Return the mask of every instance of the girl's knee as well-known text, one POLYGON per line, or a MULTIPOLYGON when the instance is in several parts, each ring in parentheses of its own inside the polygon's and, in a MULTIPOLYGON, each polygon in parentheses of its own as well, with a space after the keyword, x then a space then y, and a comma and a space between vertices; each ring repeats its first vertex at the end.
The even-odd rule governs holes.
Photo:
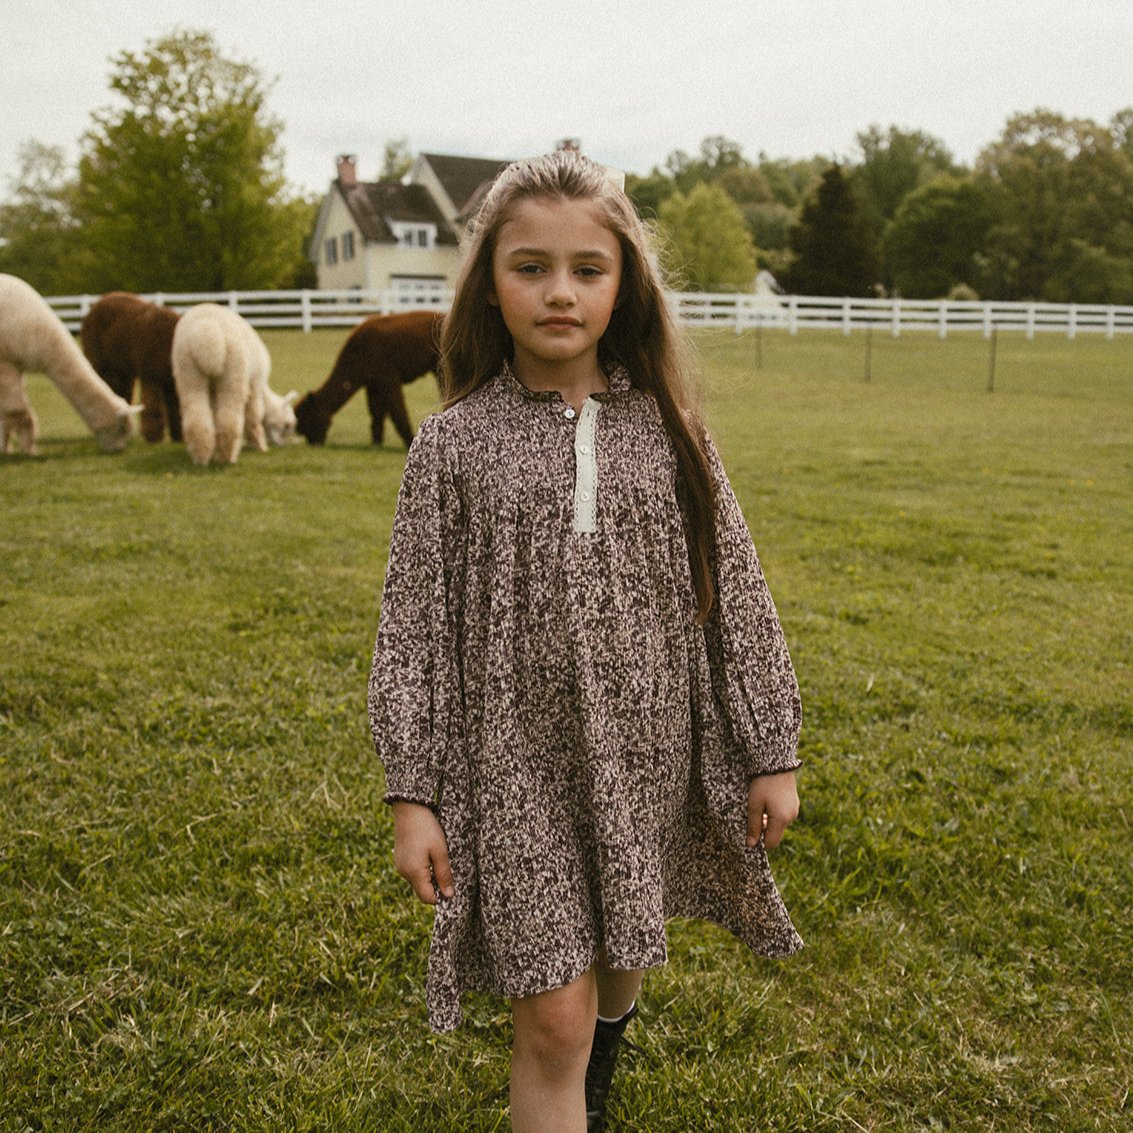
POLYGON ((513 1019, 516 1045, 541 1063, 572 1062, 587 1054, 593 1037, 597 1008, 593 977, 588 974, 570 985, 513 1001, 513 1019))

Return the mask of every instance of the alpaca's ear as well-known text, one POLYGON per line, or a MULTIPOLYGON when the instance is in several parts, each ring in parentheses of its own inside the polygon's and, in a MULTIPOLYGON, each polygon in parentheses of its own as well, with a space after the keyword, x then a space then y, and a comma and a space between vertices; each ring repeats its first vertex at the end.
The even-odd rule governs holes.
POLYGON ((282 399, 284 403, 290 405, 298 398, 298 391, 294 390, 290 390, 282 399))

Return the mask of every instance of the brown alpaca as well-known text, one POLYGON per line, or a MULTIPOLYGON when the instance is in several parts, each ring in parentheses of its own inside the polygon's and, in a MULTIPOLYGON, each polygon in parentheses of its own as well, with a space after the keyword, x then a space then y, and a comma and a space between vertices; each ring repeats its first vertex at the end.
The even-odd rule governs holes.
POLYGON ((409 419, 402 385, 436 369, 438 346, 443 313, 428 309, 397 314, 371 316, 358 325, 343 344, 329 376, 319 388, 308 393, 295 405, 298 431, 312 444, 324 443, 334 413, 360 388, 365 388, 371 420, 371 436, 374 444, 382 444, 385 416, 389 416, 406 446, 412 442, 414 431, 409 419))
POLYGON ((117 291, 108 293, 94 303, 81 323, 81 339, 84 352, 94 368, 112 389, 128 402, 132 400, 135 379, 141 384, 141 432, 146 441, 158 442, 163 439, 167 423, 171 440, 182 440, 180 412, 171 367, 172 336, 179 317, 175 311, 147 301, 132 293, 117 291))

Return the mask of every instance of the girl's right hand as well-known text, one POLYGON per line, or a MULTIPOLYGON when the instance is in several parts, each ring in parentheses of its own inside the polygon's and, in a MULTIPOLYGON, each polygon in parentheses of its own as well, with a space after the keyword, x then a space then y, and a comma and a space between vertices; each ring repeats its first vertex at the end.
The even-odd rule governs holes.
POLYGON ((441 897, 448 899, 454 895, 452 874, 448 856, 447 845, 441 825, 430 808, 420 804, 401 801, 393 803, 394 835, 394 863, 396 872, 409 882, 420 901, 430 905, 436 904, 438 889, 441 897))

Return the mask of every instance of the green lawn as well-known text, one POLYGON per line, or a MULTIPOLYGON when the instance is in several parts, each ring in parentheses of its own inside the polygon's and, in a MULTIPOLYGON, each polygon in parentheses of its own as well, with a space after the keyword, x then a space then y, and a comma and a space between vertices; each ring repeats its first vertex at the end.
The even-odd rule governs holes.
MULTIPOLYGON (((989 343, 978 337, 872 337, 867 382, 863 335, 709 332, 697 338, 706 373, 706 411, 754 532, 791 645, 804 695, 802 815, 775 858, 777 876, 808 948, 785 964, 750 957, 723 932, 687 921, 671 925, 671 963, 648 977, 626 1072, 615 1088, 613 1131, 1118 1130, 1130 1128, 1133 1049, 1133 778, 1130 737, 1133 565, 1133 340, 999 338, 994 393, 988 393, 989 343)), ((108 457, 43 377, 28 386, 41 423, 41 459, 0 458, 4 584, 0 592, 0 1130, 505 1130, 509 1026, 504 1003, 472 996, 462 1031, 434 1037, 426 1029, 422 987, 429 916, 392 871, 389 824, 365 719, 364 691, 402 448, 372 449, 361 396, 336 416, 327 445, 244 454, 235 468, 194 470, 180 446, 134 444, 108 457)), ((319 385, 347 332, 267 332, 278 391, 319 385)), ((416 421, 437 393, 430 378, 409 387, 416 421)))

